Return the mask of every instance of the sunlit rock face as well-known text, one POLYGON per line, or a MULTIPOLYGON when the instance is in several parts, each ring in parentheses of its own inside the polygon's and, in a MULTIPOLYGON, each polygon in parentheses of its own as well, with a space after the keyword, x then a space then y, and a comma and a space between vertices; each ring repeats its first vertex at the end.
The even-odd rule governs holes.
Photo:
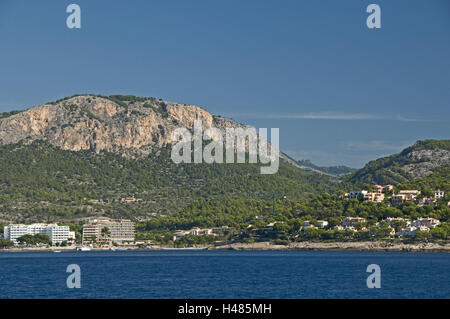
POLYGON ((204 128, 217 127, 223 129, 227 127, 244 127, 229 119, 215 117, 200 107, 150 99, 141 101, 117 103, 109 98, 87 95, 82 95, 32 108, 17 114, 0 119, 0 145, 22 142, 28 144, 36 140, 44 140, 61 149, 74 151, 91 150, 96 152, 105 151, 120 153, 126 156, 137 156, 149 154, 153 149, 162 147, 172 143, 172 132, 180 126, 192 130, 196 120, 201 120, 204 128))

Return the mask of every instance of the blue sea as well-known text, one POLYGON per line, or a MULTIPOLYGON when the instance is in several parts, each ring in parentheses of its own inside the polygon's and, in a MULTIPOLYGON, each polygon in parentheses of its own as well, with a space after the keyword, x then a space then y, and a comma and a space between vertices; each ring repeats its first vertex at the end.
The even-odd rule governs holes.
POLYGON ((45 252, 0 252, 0 298, 450 298, 450 253, 374 252, 287 251, 224 251, 176 250, 170 251, 115 251, 63 252, 59 253, 45 252), (367 288, 366 280, 369 275, 366 271, 368 264, 378 264, 381 269, 381 288, 367 288), (66 271, 69 264, 78 264, 81 274, 81 288, 67 288, 66 280, 69 275, 66 271))

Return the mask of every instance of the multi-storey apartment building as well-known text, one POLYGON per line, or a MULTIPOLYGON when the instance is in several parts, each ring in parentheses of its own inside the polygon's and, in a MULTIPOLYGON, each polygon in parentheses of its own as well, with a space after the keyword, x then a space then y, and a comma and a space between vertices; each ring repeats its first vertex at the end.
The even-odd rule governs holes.
POLYGON ((363 198, 364 201, 381 202, 384 200, 385 196, 383 193, 372 192, 368 192, 370 193, 365 194, 363 198))
POLYGON ((69 226, 59 226, 56 224, 33 224, 29 225, 20 224, 10 225, 4 227, 4 235, 5 239, 12 241, 17 244, 17 239, 24 235, 34 235, 39 234, 48 235, 52 244, 61 243, 73 239, 74 235, 69 229, 69 226))
POLYGON ((86 244, 96 242, 103 242, 123 244, 124 243, 130 243, 134 242, 135 238, 135 229, 133 221, 123 219, 117 220, 101 217, 103 218, 93 218, 89 219, 87 223, 83 227, 83 234, 82 238, 83 244, 86 244), (106 228, 106 232, 102 231, 106 228))

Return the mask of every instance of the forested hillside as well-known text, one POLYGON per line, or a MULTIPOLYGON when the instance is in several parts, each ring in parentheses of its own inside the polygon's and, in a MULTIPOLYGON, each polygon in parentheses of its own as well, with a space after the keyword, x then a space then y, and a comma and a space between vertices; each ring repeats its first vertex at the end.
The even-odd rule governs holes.
POLYGON ((446 174, 445 168, 450 165, 450 140, 427 140, 423 141, 419 141, 415 144, 405 149, 400 153, 378 159, 370 162, 363 168, 344 178, 344 180, 357 185, 368 184, 396 184, 410 182, 415 179, 427 177, 433 174, 432 179, 440 178, 441 173, 446 174))
POLYGON ((108 152, 95 153, 91 151, 72 151, 62 150, 42 141, 35 141, 31 145, 13 144, 0 146, 0 205, 1 219, 8 221, 44 221, 71 220, 91 215, 101 214, 114 217, 126 217, 134 219, 143 219, 160 214, 177 211, 197 199, 240 198, 271 199, 274 194, 291 198, 307 198, 329 190, 329 181, 326 176, 304 172, 282 161, 277 175, 260 175, 260 165, 252 164, 175 164, 171 161, 169 148, 164 148, 145 157, 132 159, 108 152))

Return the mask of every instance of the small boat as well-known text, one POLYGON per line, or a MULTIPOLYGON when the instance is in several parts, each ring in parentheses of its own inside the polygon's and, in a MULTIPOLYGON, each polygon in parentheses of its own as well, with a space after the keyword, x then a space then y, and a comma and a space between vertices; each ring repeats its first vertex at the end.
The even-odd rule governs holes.
POLYGON ((52 252, 57 253, 61 253, 61 250, 55 250, 52 252))
POLYGON ((80 251, 89 251, 92 249, 88 247, 82 247, 77 249, 80 251))

